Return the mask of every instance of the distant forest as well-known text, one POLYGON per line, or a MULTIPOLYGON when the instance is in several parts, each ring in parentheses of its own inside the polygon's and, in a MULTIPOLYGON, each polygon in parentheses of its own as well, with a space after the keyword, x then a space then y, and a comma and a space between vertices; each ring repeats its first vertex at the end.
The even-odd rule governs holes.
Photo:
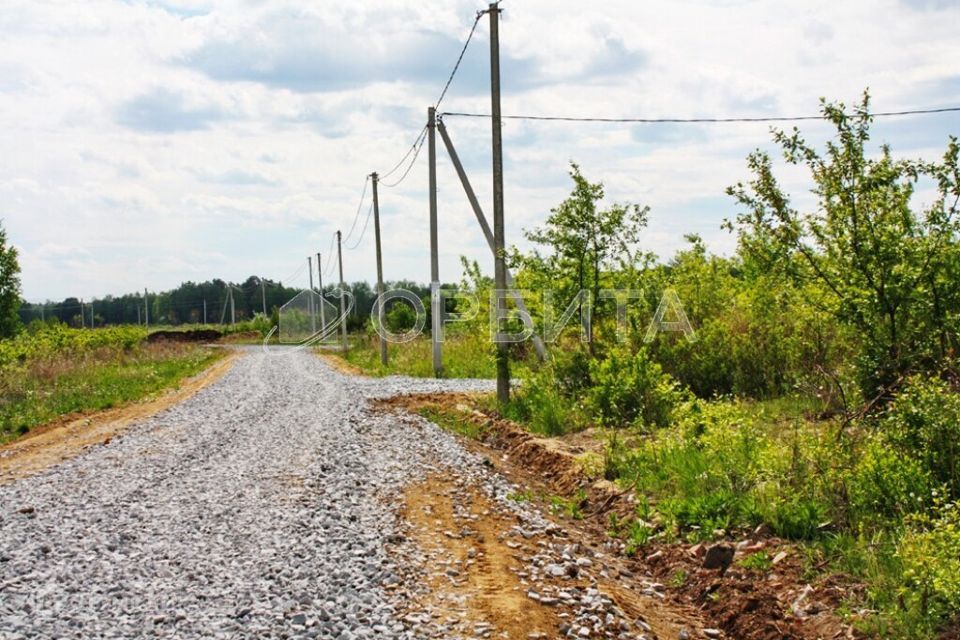
MULTIPOLYGON (((204 322, 204 302, 206 302, 206 320, 208 324, 231 323, 229 294, 232 287, 236 321, 246 320, 265 310, 270 315, 300 292, 300 288, 283 286, 282 282, 264 280, 264 287, 258 277, 251 276, 241 283, 230 283, 217 279, 201 283, 187 282, 172 290, 161 292, 148 292, 150 325, 200 324, 204 322)), ((22 321, 27 324, 35 320, 49 320, 54 318, 70 326, 102 326, 143 323, 145 319, 144 294, 140 292, 82 301, 74 297, 38 304, 23 301, 19 312, 22 321)), ((352 316, 365 319, 370 313, 376 297, 373 287, 366 282, 356 282, 348 285, 357 300, 352 316)), ((411 291, 421 298, 429 298, 429 287, 409 281, 386 283, 386 288, 403 288, 411 291)), ((324 291, 329 296, 335 286, 325 286, 324 291)))

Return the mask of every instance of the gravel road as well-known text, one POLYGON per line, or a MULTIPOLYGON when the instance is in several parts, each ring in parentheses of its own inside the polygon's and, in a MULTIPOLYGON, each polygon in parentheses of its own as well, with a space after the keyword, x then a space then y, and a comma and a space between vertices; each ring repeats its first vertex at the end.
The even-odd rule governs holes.
MULTIPOLYGON (((365 411, 366 400, 401 393, 488 390, 489 381, 445 381, 392 378, 376 380, 343 376, 309 353, 293 352, 272 356, 250 347, 224 377, 186 401, 132 427, 126 434, 41 474, 0 487, 0 637, 237 637, 418 638, 418 631, 397 616, 383 586, 400 580, 384 545, 393 532, 394 517, 383 505, 407 483, 439 468, 478 465, 453 439, 436 427, 414 429, 395 419, 365 411)), ((496 481, 495 492, 508 491, 496 481)))

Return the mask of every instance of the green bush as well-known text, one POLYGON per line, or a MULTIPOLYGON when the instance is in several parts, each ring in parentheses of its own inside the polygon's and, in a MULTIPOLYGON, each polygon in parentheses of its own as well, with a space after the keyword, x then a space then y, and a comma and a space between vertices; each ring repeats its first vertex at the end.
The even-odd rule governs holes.
POLYGON ((935 485, 928 470, 914 456, 906 455, 894 445, 886 434, 878 433, 871 435, 865 442, 848 482, 851 506, 856 521, 871 521, 900 518, 908 514, 920 511, 928 507, 932 491, 935 485))
POLYGON ((901 451, 902 455, 918 462, 930 475, 934 482, 945 486, 953 499, 960 499, 960 394, 952 392, 948 384, 938 378, 918 378, 910 379, 908 384, 892 403, 880 425, 890 442, 901 451))
POLYGON ((615 348, 602 360, 590 362, 589 369, 592 386, 586 391, 586 405, 600 424, 613 427, 636 426, 643 428, 663 427, 671 423, 675 410, 688 396, 673 379, 642 349, 632 354, 621 348, 615 348))
POLYGON ((504 409, 508 417, 527 423, 528 428, 535 433, 554 436, 577 430, 583 427, 575 401, 560 392, 553 367, 548 365, 543 367, 528 377, 509 403, 504 409))
POLYGON ((900 543, 897 554, 903 565, 903 585, 900 596, 904 604, 904 615, 913 624, 934 624, 953 616, 960 610, 960 511, 955 503, 950 503, 941 509, 938 517, 918 516, 910 519, 911 527, 900 543))

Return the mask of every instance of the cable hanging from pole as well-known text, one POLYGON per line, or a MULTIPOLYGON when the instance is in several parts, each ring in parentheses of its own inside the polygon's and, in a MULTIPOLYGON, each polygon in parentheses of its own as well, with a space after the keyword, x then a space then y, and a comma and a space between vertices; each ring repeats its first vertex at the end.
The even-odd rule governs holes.
POLYGON ((357 249, 361 242, 364 236, 370 220, 372 214, 373 208, 373 202, 371 202, 368 211, 364 224, 361 231, 360 235, 355 243, 351 246, 346 247, 346 250, 351 251, 357 249))
MULTIPOLYGON (((396 165, 388 171, 380 173, 381 185, 387 188, 391 188, 397 186, 406 178, 415 162, 423 143, 427 128, 425 125, 418 135, 415 141, 396 165), (397 171, 406 161, 410 156, 412 152, 415 156, 400 179, 393 183, 381 182, 397 171)), ((437 110, 445 97, 462 63, 463 59, 475 33, 480 20, 486 11, 478 12, 458 57, 446 82, 434 106, 437 110)), ((347 238, 351 237, 348 232, 347 238)))
POLYGON ((327 276, 331 270, 334 262, 331 258, 334 244, 336 237, 335 233, 331 235, 331 240, 330 245, 326 254, 328 257, 327 261, 327 265, 324 269, 323 275, 327 276))
POLYGON ((387 188, 394 188, 403 182, 410 173, 417 160, 423 145, 426 139, 427 127, 424 127, 412 150, 414 151, 412 159, 404 172, 399 179, 392 183, 384 183, 381 177, 380 186, 387 188))
POLYGON ((382 179, 391 175, 398 170, 416 149, 418 144, 425 133, 427 128, 425 124, 423 128, 418 134, 414 142, 409 148, 404 156, 388 171, 379 175, 382 181, 382 179))
POLYGON ((354 219, 350 228, 350 229, 346 235, 345 240, 349 239, 354 231, 361 212, 367 189, 371 177, 368 175, 365 180, 363 187, 361 196, 354 219))
POLYGON ((447 93, 450 86, 461 64, 467 50, 474 35, 481 18, 486 12, 478 12, 474 22, 459 55, 439 97, 434 106, 437 110, 447 93))
MULTIPOLYGON (((559 122, 662 124, 759 123, 767 123, 824 120, 829 118, 825 115, 788 116, 768 117, 728 117, 682 118, 673 117, 659 118, 640 118, 632 117, 620 118, 598 117, 579 117, 536 115, 521 115, 500 115, 501 120, 517 120, 559 122)), ((897 111, 890 111, 851 115, 865 115, 872 118, 935 114, 955 112, 960 112, 960 107, 945 107, 943 108, 917 109, 897 111)), ((445 112, 439 116, 446 117, 492 118, 491 114, 463 112, 445 112)))

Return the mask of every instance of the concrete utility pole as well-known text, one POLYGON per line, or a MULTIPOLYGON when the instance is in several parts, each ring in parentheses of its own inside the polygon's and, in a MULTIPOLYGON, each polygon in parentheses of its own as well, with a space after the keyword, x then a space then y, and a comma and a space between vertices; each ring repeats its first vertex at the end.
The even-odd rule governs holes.
POLYGON ((442 357, 440 337, 442 326, 442 300, 439 294, 439 283, 437 199, 436 158, 436 112, 434 107, 429 107, 428 112, 428 152, 429 174, 429 214, 431 265, 431 330, 433 365, 435 376, 439 378, 442 374, 442 357))
POLYGON ((348 348, 347 331, 346 303, 345 300, 345 286, 343 274, 342 251, 341 241, 342 241, 340 229, 337 232, 337 244, 339 271, 340 291, 340 308, 341 324, 342 348, 345 352, 348 348))
POLYGON ((80 303, 80 310, 81 324, 81 328, 85 328, 86 324, 85 323, 85 309, 83 300, 81 298, 80 303))
POLYGON ((323 273, 321 265, 321 252, 316 253, 317 261, 318 285, 319 292, 321 334, 325 331, 326 324, 325 315, 325 306, 323 284, 322 280, 323 276, 323 273))
POLYGON ((312 332, 314 335, 317 331, 316 322, 316 313, 314 307, 314 293, 313 280, 312 259, 309 255, 307 258, 308 264, 309 283, 310 289, 310 295, 308 299, 308 308, 311 320, 312 332))
POLYGON ((231 325, 236 325, 235 303, 234 298, 233 288, 234 287, 230 286, 229 293, 230 302, 231 320, 231 325))
POLYGON ((265 318, 267 315, 267 309, 265 293, 265 282, 263 278, 259 277, 261 285, 262 303, 262 311, 265 318))
POLYGON ((206 325, 207 323, 207 302, 205 298, 203 301, 203 324, 206 325))
POLYGON ((149 302, 147 290, 145 287, 144 292, 144 302, 145 322, 145 326, 149 327, 149 302))
POLYGON ((383 305, 380 301, 384 293, 384 289, 381 246, 381 237, 379 217, 378 178, 378 174, 375 172, 371 174, 372 182, 373 206, 375 241, 377 276, 378 322, 380 329, 378 332, 379 338, 380 358, 383 365, 388 365, 388 355, 387 342, 382 334, 385 326, 385 313, 383 305))
MULTIPOLYGON (((443 141, 469 201, 490 249, 495 258, 496 254, 494 237, 487 220, 450 137, 442 120, 438 120, 437 127, 443 141)), ((513 299, 518 309, 524 313, 529 313, 521 293, 514 289, 514 281, 509 269, 505 270, 506 285, 510 288, 510 295, 513 299)), ((534 334, 532 338, 538 357, 541 361, 546 361, 547 351, 544 343, 540 336, 534 334)))
POLYGON ((500 403, 508 403, 510 394, 510 379, 508 355, 508 344, 499 340, 499 314, 504 302, 503 293, 507 288, 505 256, 504 200, 502 147, 499 42, 499 5, 492 2, 489 6, 490 26, 491 108, 492 124, 493 207, 495 266, 496 310, 498 323, 497 330, 496 360, 497 376, 497 396, 500 403))

